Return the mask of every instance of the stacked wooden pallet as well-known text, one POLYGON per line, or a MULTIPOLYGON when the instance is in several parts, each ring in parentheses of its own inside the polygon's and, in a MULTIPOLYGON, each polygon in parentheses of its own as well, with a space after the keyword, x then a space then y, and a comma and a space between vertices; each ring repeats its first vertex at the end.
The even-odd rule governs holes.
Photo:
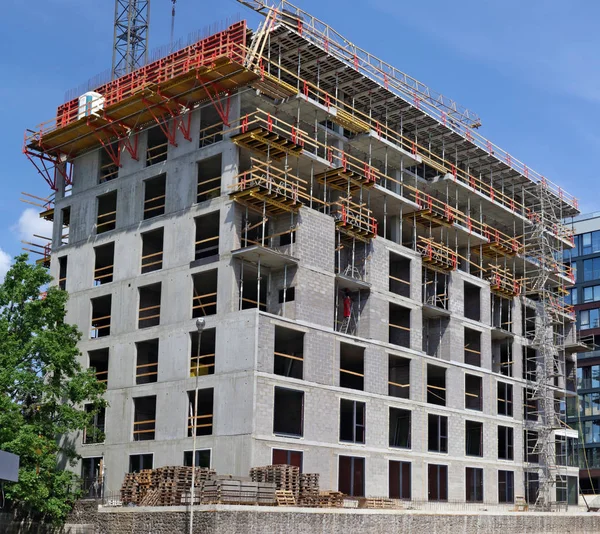
POLYGON ((242 477, 234 478, 230 476, 217 476, 215 479, 205 482, 203 487, 202 498, 202 503, 209 504, 256 504, 271 505, 275 503, 275 494, 276 488, 274 483, 262 482, 254 482, 242 477))
POLYGON ((318 506, 325 508, 339 508, 343 507, 344 495, 343 493, 335 491, 320 491, 318 498, 318 506))
MULTIPOLYGON (((131 504, 147 506, 161 506, 178 505, 189 501, 189 493, 191 485, 192 473, 192 467, 173 466, 149 470, 144 470, 137 473, 126 474, 121 490, 121 499, 124 504, 131 504)), ((212 479, 216 474, 214 470, 203 468, 196 468, 195 479, 195 503, 200 504, 202 488, 205 482, 212 479)))
POLYGON ((361 508, 374 509, 391 509, 395 507, 392 499, 386 498, 382 498, 370 497, 360 501, 363 501, 359 504, 361 508))
POLYGON ((303 473, 299 475, 299 494, 298 505, 308 507, 317 506, 319 502, 319 473, 303 473))
POLYGON ((299 476, 299 468, 294 466, 283 464, 278 465, 270 465, 262 467, 251 468, 250 475, 253 482, 266 482, 275 484, 277 490, 284 490, 292 492, 297 502, 300 493, 299 476))

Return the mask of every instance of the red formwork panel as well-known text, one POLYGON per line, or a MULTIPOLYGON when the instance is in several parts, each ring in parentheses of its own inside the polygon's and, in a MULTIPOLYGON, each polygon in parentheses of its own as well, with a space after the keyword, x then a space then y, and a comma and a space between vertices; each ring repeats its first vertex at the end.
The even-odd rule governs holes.
MULTIPOLYGON (((226 57, 235 62, 242 64, 244 60, 246 51, 246 21, 240 21, 230 26, 225 30, 212 35, 117 79, 92 90, 102 95, 105 100, 104 106, 110 106, 132 95, 138 91, 158 83, 163 82, 188 72, 193 69, 208 65, 220 57, 226 57)), ((80 101, 76 98, 58 107, 55 128, 61 128, 77 120, 80 101)))

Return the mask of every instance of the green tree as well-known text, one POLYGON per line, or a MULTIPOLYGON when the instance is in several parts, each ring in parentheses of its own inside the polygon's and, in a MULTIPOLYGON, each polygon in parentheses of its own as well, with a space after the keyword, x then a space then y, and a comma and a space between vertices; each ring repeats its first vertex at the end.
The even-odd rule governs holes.
POLYGON ((51 278, 42 266, 28 263, 27 255, 18 256, 0 287, 0 449, 20 455, 19 482, 5 484, 5 496, 8 504, 20 514, 57 523, 64 521, 78 494, 73 492, 73 475, 61 467, 77 459, 71 433, 89 426, 94 415, 105 403, 101 396, 105 387, 95 379, 93 369, 83 371, 78 360, 79 352, 76 344, 82 336, 77 328, 64 322, 67 293, 52 285, 43 294, 41 290, 51 282, 51 278), (82 403, 92 404, 94 410, 86 413, 82 403))

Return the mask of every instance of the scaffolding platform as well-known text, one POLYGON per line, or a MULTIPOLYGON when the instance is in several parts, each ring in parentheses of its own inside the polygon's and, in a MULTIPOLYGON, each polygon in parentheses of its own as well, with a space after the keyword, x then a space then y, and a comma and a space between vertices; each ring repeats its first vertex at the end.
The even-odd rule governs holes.
POLYGON ((302 205, 302 198, 306 197, 305 181, 287 172, 252 157, 252 168, 238 175, 235 190, 230 196, 239 203, 243 204, 260 213, 264 212, 274 216, 287 212, 297 212, 302 205))
POLYGON ((450 227, 455 223, 455 218, 453 213, 449 206, 444 212, 437 208, 432 207, 411 213, 405 214, 402 218, 414 221, 415 223, 426 227, 437 228, 443 226, 450 227))
POLYGON ((265 247, 260 245, 253 245, 235 250, 231 254, 233 258, 237 258, 256 265, 260 262, 261 266, 275 270, 279 270, 286 266, 290 266, 297 265, 299 261, 298 259, 269 247, 265 247))
POLYGON ((428 238, 421 237, 417 244, 417 248, 421 254, 422 258, 422 262, 430 268, 444 272, 449 272, 457 269, 458 263, 458 256, 453 250, 428 238))
POLYGON ((361 204, 354 203, 349 199, 341 199, 331 205, 332 209, 331 213, 335 220, 336 226, 340 232, 348 236, 353 237, 366 243, 377 235, 377 221, 372 215, 372 211, 361 204))
POLYGON ((508 299, 513 299, 521 294, 521 285, 519 281, 515 279, 514 275, 509 271, 493 265, 490 268, 491 273, 487 280, 490 282, 490 290, 494 293, 508 299))
POLYGON ((338 167, 315 175, 316 181, 321 184, 326 185, 326 187, 347 193, 349 191, 351 195, 355 194, 363 187, 369 188, 374 186, 376 182, 375 174, 368 171, 364 173, 356 172, 345 167, 338 167))
POLYGON ((331 120, 335 123, 354 134, 365 133, 369 132, 371 129, 368 123, 346 111, 339 108, 335 108, 335 113, 331 113, 331 120))
POLYGON ((294 142, 281 134, 271 131, 262 126, 257 126, 248 131, 235 135, 230 139, 237 145, 262 154, 271 159, 276 160, 281 160, 287 155, 299 155, 303 150, 303 146, 299 143, 294 142))
POLYGON ((263 72, 258 79, 251 84, 253 88, 258 89, 262 93, 275 100, 285 99, 298 94, 298 89, 290 84, 267 72, 263 72))

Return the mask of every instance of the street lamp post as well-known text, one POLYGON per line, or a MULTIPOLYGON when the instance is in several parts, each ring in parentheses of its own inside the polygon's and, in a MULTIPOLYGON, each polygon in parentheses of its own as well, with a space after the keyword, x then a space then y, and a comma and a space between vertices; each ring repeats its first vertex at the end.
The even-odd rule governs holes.
POLYGON ((190 509, 190 517, 189 534, 193 534, 194 502, 195 490, 196 448, 197 420, 198 400, 199 361, 200 357, 201 336, 205 326, 205 320, 202 318, 197 318, 196 323, 198 337, 195 372, 195 389, 193 419, 193 423, 192 427, 193 433, 192 468, 191 490, 190 509))

